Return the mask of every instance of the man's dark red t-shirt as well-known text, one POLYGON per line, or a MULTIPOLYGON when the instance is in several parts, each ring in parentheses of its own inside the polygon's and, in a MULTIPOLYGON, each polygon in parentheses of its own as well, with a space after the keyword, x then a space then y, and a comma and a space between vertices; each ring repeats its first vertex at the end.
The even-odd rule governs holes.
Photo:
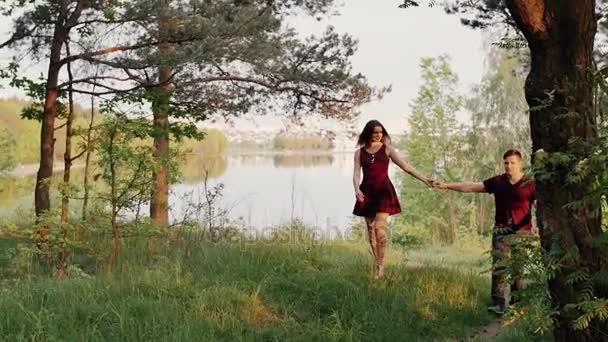
POLYGON ((531 207, 536 197, 534 180, 527 179, 524 175, 517 183, 511 184, 507 175, 503 174, 488 179, 483 182, 486 192, 494 195, 496 212, 495 215, 495 225, 503 227, 510 227, 512 222, 515 226, 515 230, 530 231, 532 227, 531 207))

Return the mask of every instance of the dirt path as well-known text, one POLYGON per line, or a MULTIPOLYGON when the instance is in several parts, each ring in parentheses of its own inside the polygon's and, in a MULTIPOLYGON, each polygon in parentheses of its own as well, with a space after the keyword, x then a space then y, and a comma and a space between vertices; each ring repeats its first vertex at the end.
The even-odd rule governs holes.
POLYGON ((499 319, 489 323, 489 324, 478 329, 476 333, 471 336, 467 339, 461 341, 473 342, 477 342, 494 341, 495 339, 500 333, 503 327, 503 321, 499 319))

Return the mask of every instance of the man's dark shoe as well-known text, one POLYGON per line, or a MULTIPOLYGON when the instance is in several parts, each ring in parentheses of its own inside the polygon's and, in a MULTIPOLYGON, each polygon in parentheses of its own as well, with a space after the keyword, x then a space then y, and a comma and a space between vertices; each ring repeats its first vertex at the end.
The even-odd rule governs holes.
POLYGON ((505 307, 501 305, 493 305, 495 306, 490 306, 488 307, 488 311, 492 312, 498 315, 504 315, 506 312, 507 311, 505 307))

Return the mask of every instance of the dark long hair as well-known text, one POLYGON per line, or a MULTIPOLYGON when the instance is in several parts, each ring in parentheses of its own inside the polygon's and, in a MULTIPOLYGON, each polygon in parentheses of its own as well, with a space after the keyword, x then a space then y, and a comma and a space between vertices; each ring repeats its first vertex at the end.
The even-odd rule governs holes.
POLYGON ((391 139, 388 133, 383 125, 377 120, 369 120, 366 124, 359 136, 357 143, 357 147, 361 147, 366 146, 373 136, 374 128, 378 126, 382 128, 383 133, 382 142, 385 144, 390 144, 391 139))

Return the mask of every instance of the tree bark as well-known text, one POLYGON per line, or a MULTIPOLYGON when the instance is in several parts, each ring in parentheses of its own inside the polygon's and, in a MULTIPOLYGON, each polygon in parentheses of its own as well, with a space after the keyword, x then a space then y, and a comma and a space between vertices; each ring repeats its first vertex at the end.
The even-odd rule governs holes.
POLYGON ((41 128, 40 161, 35 190, 35 211, 38 218, 50 210, 50 182, 53 172, 54 150, 54 141, 55 120, 57 113, 57 102, 60 95, 58 85, 58 79, 61 66, 59 63, 61 56, 61 50, 67 38, 67 33, 62 25, 62 20, 58 20, 55 26, 54 34, 51 46, 51 52, 47 77, 43 115, 41 128))
MULTIPOLYGON (((72 162, 72 156, 71 152, 73 131, 72 126, 74 118, 74 107, 72 87, 71 82, 68 86, 68 100, 69 104, 68 115, 66 123, 66 141, 64 157, 64 174, 63 178, 65 189, 62 195, 61 222, 63 223, 67 223, 69 216, 69 195, 66 191, 69 186, 72 162)), ((72 82, 73 78, 71 67, 71 63, 68 63, 67 68, 69 81, 72 82)), ((69 57, 70 54, 69 49, 69 45, 66 41, 66 52, 69 57)))
MULTIPOLYGON (((160 36, 159 39, 159 48, 162 59, 159 69, 159 81, 158 92, 153 105, 154 157, 157 164, 154 174, 154 182, 150 205, 150 216, 156 223, 162 226, 167 226, 169 222, 169 217, 168 213, 169 209, 168 203, 169 185, 169 170, 168 166, 169 158, 169 104, 173 90, 173 69, 170 65, 168 56, 172 50, 172 46, 168 42, 171 29, 171 17, 161 16, 158 23, 160 36)), ((164 6, 168 7, 171 0, 164 0, 164 6)))
MULTIPOLYGON (((84 173, 84 196, 82 212, 82 217, 83 221, 86 221, 88 217, 88 207, 90 187, 89 183, 90 181, 90 172, 91 158, 93 150, 93 131, 95 120, 95 97, 91 94, 91 108, 89 126, 87 131, 86 146, 85 166, 84 173)), ((97 68, 95 76, 97 77, 99 73, 99 65, 97 68)), ((94 84, 92 90, 94 92, 97 84, 94 84)))
POLYGON ((84 190, 84 195, 82 213, 82 220, 86 221, 88 217, 88 207, 90 187, 89 182, 90 173, 91 157, 93 149, 92 144, 92 133, 94 122, 95 113, 94 104, 94 96, 91 96, 91 115, 87 132, 86 147, 85 163, 84 176, 84 182, 83 186, 84 190))
POLYGON ((154 157, 157 164, 154 174, 154 183, 150 206, 150 216, 157 224, 165 226, 169 223, 168 211, 169 177, 169 170, 168 166, 169 158, 169 107, 168 103, 172 92, 170 79, 173 72, 171 67, 163 66, 160 68, 159 81, 160 81, 158 101, 154 107, 153 117, 154 139, 154 157))
MULTIPOLYGON (((584 330, 574 330, 570 323, 579 315, 564 307, 570 303, 576 303, 581 291, 581 284, 568 284, 567 278, 573 271, 586 270, 592 273, 608 270, 606 263, 592 243, 601 233, 600 217, 592 214, 592 203, 575 208, 563 208, 566 204, 589 197, 591 185, 587 180, 572 185, 565 182, 572 165, 586 159, 586 154, 572 151, 569 140, 574 137, 588 142, 597 137, 597 127, 593 104, 592 82, 591 75, 593 46, 596 27, 594 0, 508 0, 507 6, 518 27, 527 39, 531 54, 531 68, 525 83, 526 100, 531 108, 530 121, 533 146, 533 162, 538 159, 541 150, 550 157, 554 153, 571 153, 575 159, 569 164, 554 164, 550 166, 551 178, 537 178, 538 223, 543 247, 547 252, 577 248, 579 253, 560 270, 548 284, 553 303, 558 310, 557 323, 554 333, 555 341, 599 341, 608 336, 608 331, 605 323, 592 322, 590 327, 584 330), (553 91, 552 101, 547 103, 546 91, 553 91)), ((606 290, 595 287, 594 292, 595 296, 606 298, 606 290)))

